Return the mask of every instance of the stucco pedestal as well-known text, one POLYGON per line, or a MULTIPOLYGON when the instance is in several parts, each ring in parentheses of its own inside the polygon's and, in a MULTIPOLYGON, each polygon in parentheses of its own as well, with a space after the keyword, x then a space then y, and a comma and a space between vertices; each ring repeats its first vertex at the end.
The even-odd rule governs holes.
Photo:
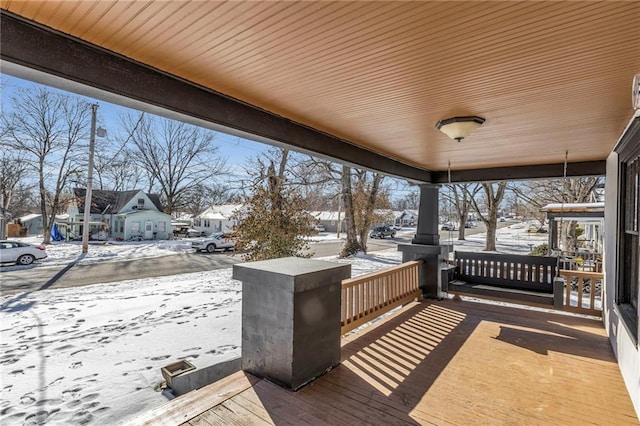
POLYGON ((233 265, 233 278, 242 281, 242 369, 259 377, 266 378, 294 391, 336 365, 340 362, 340 313, 341 281, 351 275, 351 266, 316 260, 291 257, 233 265))

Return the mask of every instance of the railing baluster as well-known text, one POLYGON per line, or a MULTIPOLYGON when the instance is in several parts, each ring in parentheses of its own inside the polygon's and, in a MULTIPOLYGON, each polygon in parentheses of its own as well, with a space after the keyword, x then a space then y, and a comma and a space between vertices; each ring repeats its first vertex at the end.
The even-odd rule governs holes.
POLYGON ((374 273, 351 279, 343 280, 341 308, 342 320, 341 332, 345 333, 373 319, 383 313, 419 297, 421 293, 419 286, 419 268, 423 261, 419 260, 409 262, 374 273))
POLYGON ((596 308, 596 282, 603 279, 603 273, 581 271, 559 270, 558 274, 564 278, 566 283, 565 295, 566 299, 565 304, 565 309, 599 316, 602 314, 601 309, 596 308), (577 303, 575 307, 571 305, 572 284, 575 278, 576 283, 577 303), (585 306, 584 293, 588 283, 589 289, 589 295, 588 302, 589 306, 585 306))

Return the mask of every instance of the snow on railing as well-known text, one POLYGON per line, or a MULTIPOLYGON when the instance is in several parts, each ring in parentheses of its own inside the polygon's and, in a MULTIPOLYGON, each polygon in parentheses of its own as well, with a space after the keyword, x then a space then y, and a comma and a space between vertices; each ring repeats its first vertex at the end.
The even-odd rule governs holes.
POLYGON ((420 297, 421 293, 419 286, 419 269, 424 261, 418 260, 408 262, 376 272, 349 279, 342 280, 341 313, 341 334, 344 334, 403 304, 420 297))

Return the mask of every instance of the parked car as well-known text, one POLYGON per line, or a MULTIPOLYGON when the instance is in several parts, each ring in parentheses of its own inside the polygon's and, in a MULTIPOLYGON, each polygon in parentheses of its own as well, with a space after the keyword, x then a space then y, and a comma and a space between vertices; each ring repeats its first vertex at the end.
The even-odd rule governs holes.
POLYGON ((16 241, 2 240, 0 243, 0 263, 14 263, 18 265, 28 265, 32 263, 36 260, 47 258, 46 248, 41 245, 35 245, 16 241))
POLYGON ((191 247, 197 251, 205 251, 209 253, 213 253, 214 251, 219 249, 228 250, 233 250, 235 247, 235 243, 229 234, 219 232, 211 234, 204 238, 200 238, 192 241, 191 247))
POLYGON ((325 232, 325 228, 324 226, 320 224, 316 224, 315 226, 314 224, 313 230, 319 232, 325 232))
POLYGON ((457 230, 457 226, 455 224, 451 223, 445 223, 441 225, 441 230, 453 231, 457 230))
POLYGON ((382 227, 377 227, 372 230, 370 234, 371 239, 372 238, 385 238, 386 236, 390 236, 391 238, 395 237, 396 231, 387 226, 380 226, 382 227))
POLYGON ((187 231, 187 237, 203 237, 207 236, 207 232, 205 231, 201 231, 193 228, 189 228, 187 231))
POLYGON ((190 228, 187 226, 179 226, 173 230, 173 234, 175 238, 184 237, 188 236, 188 232, 190 228))
POLYGON ((465 228, 476 228, 478 226, 476 222, 474 221, 468 221, 466 222, 465 223, 465 228))

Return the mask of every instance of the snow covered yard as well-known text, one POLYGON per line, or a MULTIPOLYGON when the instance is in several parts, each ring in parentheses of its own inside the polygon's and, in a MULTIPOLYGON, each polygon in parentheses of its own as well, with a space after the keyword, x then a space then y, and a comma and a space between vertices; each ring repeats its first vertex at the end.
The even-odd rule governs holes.
MULTIPOLYGON (((204 367, 238 356, 241 337, 241 283, 231 279, 231 269, 214 271, 22 294, 0 298, 1 374, 0 422, 8 424, 113 424, 166 402, 171 395, 160 390, 162 379, 160 368, 178 359, 187 359, 199 367, 204 367)), ((352 263, 353 275, 359 275, 400 262, 400 253, 394 250, 339 261, 352 263)))
MULTIPOLYGON (((161 389, 162 379, 160 368, 180 359, 187 359, 200 368, 239 356, 241 335, 241 283, 231 279, 231 268, 213 271, 19 294, 0 298, 0 390, 0 424, 87 424, 106 425, 125 421, 141 412, 165 403, 172 396, 161 389)), ((87 256, 81 262, 109 261, 166 255, 191 250, 189 239, 163 242, 92 245, 87 256)), ((346 259, 328 258, 324 260, 351 264, 353 277, 400 263, 402 254, 392 249, 346 259)), ((527 236, 516 230, 505 228, 498 231, 498 251, 522 253, 534 240, 536 245, 546 241, 546 236, 527 236)), ((49 257, 39 267, 66 264, 79 257, 80 244, 66 243, 48 247, 49 257)), ((482 250, 485 235, 476 235, 461 243, 465 250, 482 250)))
POLYGON ((111 424, 139 411, 164 403, 167 399, 158 391, 161 380, 160 367, 184 357, 199 366, 207 366, 237 355, 240 342, 240 318, 241 284, 230 279, 231 269, 210 272, 131 281, 33 293, 1 298, 2 397, 0 401, 0 421, 6 420, 8 424, 53 422, 57 424, 111 424))

